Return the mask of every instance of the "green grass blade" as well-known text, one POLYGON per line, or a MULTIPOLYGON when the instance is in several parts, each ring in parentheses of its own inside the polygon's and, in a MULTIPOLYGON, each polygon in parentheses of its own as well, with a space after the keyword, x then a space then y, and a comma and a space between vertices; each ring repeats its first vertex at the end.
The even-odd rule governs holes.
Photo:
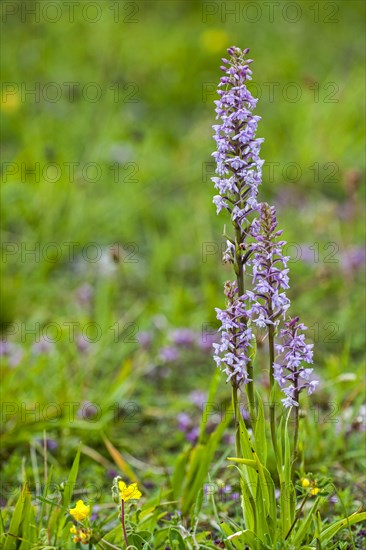
POLYGON ((22 489, 18 499, 16 503, 15 507, 5 541, 4 545, 3 550, 14 550, 16 547, 16 538, 21 536, 21 531, 20 526, 22 521, 24 508, 27 501, 26 497, 28 489, 26 483, 22 489))
POLYGON ((320 535, 320 540, 322 544, 326 544, 342 529, 355 524, 366 520, 366 512, 356 512, 351 515, 341 520, 337 521, 325 529, 320 535))
POLYGON ((292 541, 295 547, 299 547, 303 541, 307 533, 312 522, 313 517, 316 512, 319 505, 321 501, 321 497, 318 497, 309 511, 305 519, 301 522, 299 527, 292 537, 289 538, 290 541, 292 541))
POLYGON ((243 530, 245 531, 240 531, 229 536, 227 539, 235 543, 233 544, 239 543, 241 544, 240 548, 244 548, 248 545, 251 550, 273 550, 261 541, 258 538, 254 532, 250 530, 243 530))
MULTIPOLYGON (((80 458, 80 447, 79 447, 72 466, 66 483, 64 489, 62 496, 62 507, 65 509, 69 508, 73 494, 73 492, 76 482, 79 468, 80 458)), ((58 510, 58 515, 59 521, 55 544, 56 544, 58 536, 60 537, 65 525, 66 521, 66 514, 62 510, 58 510)))
POLYGON ((255 449, 261 463, 265 466, 267 462, 267 449, 266 428, 266 424, 265 420, 263 403, 261 398, 258 392, 256 392, 257 398, 258 408, 258 412, 256 425, 255 432, 255 449))

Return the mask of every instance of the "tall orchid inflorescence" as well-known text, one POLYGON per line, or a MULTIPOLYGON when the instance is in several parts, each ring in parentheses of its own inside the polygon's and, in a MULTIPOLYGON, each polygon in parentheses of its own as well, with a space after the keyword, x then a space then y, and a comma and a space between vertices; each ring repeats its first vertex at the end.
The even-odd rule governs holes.
POLYGON ((257 124, 261 117, 251 114, 257 103, 246 86, 246 82, 251 79, 252 72, 249 66, 252 60, 246 59, 249 49, 242 51, 238 48, 233 47, 228 49, 230 60, 223 59, 224 64, 221 68, 225 73, 220 82, 218 92, 220 99, 216 102, 216 114, 221 123, 214 126, 217 149, 213 154, 216 161, 216 171, 217 177, 213 178, 216 188, 220 193, 213 198, 219 214, 224 208, 229 212, 234 229, 234 237, 227 236, 228 246, 224 256, 225 261, 233 263, 236 275, 236 283, 226 285, 228 301, 227 310, 217 310, 217 315, 222 324, 221 331, 221 344, 215 346, 215 359, 218 365, 224 369, 234 388, 251 382, 250 369, 250 348, 253 342, 246 303, 247 297, 244 293, 244 282, 243 275, 245 266, 252 252, 249 240, 252 214, 257 208, 258 187, 261 182, 263 161, 259 157, 260 147, 263 139, 256 138, 257 124))
MULTIPOLYGON (((228 51, 230 59, 223 59, 222 71, 226 74, 221 78, 218 88, 220 99, 216 102, 216 113, 220 123, 214 126, 217 149, 213 154, 216 161, 216 177, 212 178, 216 188, 220 193, 213 198, 219 214, 223 209, 229 212, 235 236, 226 236, 228 245, 223 259, 233 264, 237 281, 226 283, 227 306, 225 310, 216 309, 218 319, 221 323, 221 342, 214 345, 216 363, 227 375, 235 391, 242 385, 248 385, 248 399, 254 401, 252 385, 254 376, 252 363, 253 349, 253 324, 266 330, 269 344, 271 390, 276 380, 285 395, 281 402, 287 407, 298 406, 298 397, 301 390, 306 388, 311 394, 317 383, 308 381, 312 369, 302 367, 302 362, 312 363, 311 347, 305 343, 304 325, 288 321, 282 331, 280 324, 285 321, 290 302, 286 294, 289 284, 287 258, 283 253, 284 241, 279 239, 283 231, 278 230, 275 207, 257 201, 258 187, 261 182, 263 161, 259 157, 262 138, 255 137, 260 116, 252 114, 257 102, 245 85, 251 78, 250 59, 246 59, 249 49, 242 50, 232 46, 228 51), (244 274, 249 271, 252 289, 244 289, 244 274), (275 345, 275 336, 279 329, 283 343, 275 345), (276 350, 280 356, 276 362, 276 350)), ((274 424, 274 411, 271 422, 274 424)))
POLYGON ((258 186, 261 182, 263 160, 259 157, 260 148, 263 138, 256 138, 257 124, 261 117, 251 114, 258 100, 253 97, 247 88, 246 82, 251 79, 252 70, 248 67, 253 60, 245 58, 250 49, 242 50, 233 47, 228 49, 230 60, 223 59, 225 65, 220 68, 226 73, 221 79, 218 92, 220 100, 216 101, 216 118, 221 120, 220 124, 213 126, 215 133, 214 138, 217 143, 217 151, 212 154, 217 162, 216 172, 219 176, 212 179, 220 194, 214 197, 218 213, 225 208, 230 212, 234 228, 245 237, 247 220, 249 214, 257 205, 258 186))

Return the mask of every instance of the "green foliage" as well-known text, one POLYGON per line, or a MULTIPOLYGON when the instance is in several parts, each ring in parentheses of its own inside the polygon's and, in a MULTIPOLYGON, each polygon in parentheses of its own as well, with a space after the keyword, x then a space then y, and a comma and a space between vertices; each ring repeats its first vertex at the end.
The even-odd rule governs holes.
MULTIPOLYGON (((103 18, 94 24, 84 20, 81 3, 71 24, 61 1, 63 17, 55 23, 31 15, 23 22, 21 1, 2 2, 1 12, 14 8, 2 28, 7 47, 2 56, 2 82, 16 85, 10 102, 1 97, 2 208, 1 335, 23 352, 16 367, 7 355, 2 358, 2 468, 0 546, 6 550, 74 548, 68 507, 83 497, 95 512, 93 545, 99 549, 124 548, 117 510, 110 496, 111 478, 117 473, 142 485, 143 499, 128 510, 128 532, 135 547, 160 549, 186 547, 239 549, 265 546, 279 550, 304 498, 301 487, 292 488, 287 433, 292 431, 291 419, 277 423, 278 457, 269 445, 264 386, 257 397, 258 417, 253 435, 249 421, 241 424, 240 440, 245 461, 227 469, 226 456, 234 456, 233 443, 224 437, 234 431, 227 408, 228 388, 218 376, 212 383, 214 394, 205 398, 214 404, 221 421, 213 429, 189 396, 196 389, 207 392, 214 368, 211 355, 196 348, 181 351, 177 362, 161 362, 160 347, 172 344, 168 332, 177 327, 190 327, 200 336, 206 323, 215 330, 215 307, 223 306, 222 283, 230 276, 221 263, 222 221, 215 216, 210 178, 214 89, 219 77, 218 61, 228 45, 250 46, 255 59, 257 88, 261 89, 259 135, 265 137, 263 196, 278 205, 285 239, 296 246, 289 249, 293 298, 313 337, 321 388, 311 401, 303 403, 297 467, 302 476, 310 467, 317 481, 331 476, 337 491, 308 499, 288 541, 296 548, 362 548, 364 541, 356 529, 364 518, 358 481, 364 472, 363 427, 363 381, 362 270, 344 258, 358 251, 363 242, 363 142, 359 109, 363 98, 362 39, 363 3, 356 1, 323 3, 298 0, 303 15, 297 23, 286 21, 280 6, 272 23, 263 4, 261 21, 222 16, 224 3, 216 2, 220 12, 203 22, 205 2, 138 2, 137 24, 123 22, 131 6, 120 3, 121 21, 114 22, 115 2, 102 2, 103 18), (190 445, 177 429, 177 414, 188 411, 200 438, 190 445), (37 337, 56 322, 57 340, 50 353, 34 353, 37 337), (76 339, 89 324, 100 327, 101 333, 87 351, 79 351, 76 339), (93 81, 104 90, 99 102, 88 101, 80 90, 93 81), (64 90, 59 101, 51 102, 41 94, 52 81, 64 90), (286 102, 284 88, 291 81, 301 86, 301 100, 286 102), (88 244, 96 243, 104 259, 98 262, 84 261, 88 244), (88 163, 98 163, 102 176, 96 181, 84 169, 88 163), (145 329, 152 335, 152 346, 146 349, 137 341, 145 329), (39 101, 24 93, 38 82, 41 90, 39 101), (80 288, 87 283, 92 296, 84 303, 79 299, 80 288), (96 404, 96 418, 82 413, 85 402, 96 404), (113 263, 111 245, 120 244, 120 262, 113 263), (338 89, 334 104, 326 101, 332 82, 338 89), (74 98, 68 97, 66 82, 77 82, 74 98), (201 489, 206 483, 217 488, 209 498, 201 489), (330 9, 336 10, 336 23, 325 21, 330 9), (300 167, 299 177, 292 178, 290 162, 300 167), (272 81, 277 91, 272 102, 267 92, 272 81), (27 172, 40 163, 40 178, 27 172), (73 181, 66 166, 77 163, 73 181), (5 163, 15 163, 19 170, 12 174, 5 163), (76 323, 75 337, 70 337, 70 323, 76 323), (231 495, 240 490, 241 506, 231 495), (66 243, 75 243, 71 257, 66 243), (204 255, 207 242, 214 252, 204 255), (57 253, 46 247, 55 242, 57 253), (231 486, 227 496, 221 487, 231 486)), ((38 3, 26 0, 29 11, 38 3)))

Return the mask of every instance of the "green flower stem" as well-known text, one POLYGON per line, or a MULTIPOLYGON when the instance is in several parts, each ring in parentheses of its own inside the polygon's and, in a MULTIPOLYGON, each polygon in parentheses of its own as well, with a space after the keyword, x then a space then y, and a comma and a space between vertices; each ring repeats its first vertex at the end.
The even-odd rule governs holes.
POLYGON ((250 361, 247 366, 248 376, 252 381, 247 384, 246 386, 248 398, 249 406, 249 411, 252 425, 253 433, 255 433, 256 423, 256 410, 254 396, 254 383, 253 381, 254 371, 252 362, 250 361))
MULTIPOLYGON (((272 396, 271 401, 273 397, 274 378, 273 364, 274 362, 274 325, 269 325, 269 360, 270 364, 269 369, 270 390, 272 396)), ((276 434, 275 411, 275 403, 270 402, 270 425, 272 442, 275 455, 277 458, 277 441, 276 434)))
MULTIPOLYGON (((242 296, 244 293, 244 272, 243 261, 241 253, 242 236, 239 228, 236 228, 236 242, 235 265, 235 270, 237 278, 238 296, 242 296)), ((253 431, 255 431, 256 421, 256 415, 254 395, 253 369, 253 365, 251 361, 247 364, 248 376, 251 380, 246 386, 247 393, 249 405, 249 410, 253 431)))
POLYGON ((290 528, 288 532, 285 537, 285 541, 287 540, 295 526, 300 517, 305 504, 309 496, 309 494, 308 492, 305 496, 303 501, 298 511, 290 528))
MULTIPOLYGON (((299 423, 299 405, 293 408, 295 408, 295 417, 294 438, 294 444, 292 458, 292 469, 297 459, 298 449, 298 445, 299 423)), ((294 397, 295 401, 299 402, 298 380, 296 377, 295 384, 295 390, 294 397)))
POLYGON ((241 252, 241 243, 242 245, 240 229, 236 228, 235 264, 235 271, 237 278, 238 292, 238 296, 242 296, 244 293, 244 271, 241 252))
POLYGON ((239 421, 240 409, 238 399, 238 389, 237 387, 233 385, 232 388, 232 400, 234 412, 235 428, 235 436, 236 454, 237 458, 241 458, 241 454, 240 433, 240 419, 239 421))
POLYGON ((120 519, 123 531, 124 540, 126 545, 126 547, 127 549, 129 545, 127 535, 125 524, 125 514, 124 501, 125 500, 121 499, 121 512, 120 519))

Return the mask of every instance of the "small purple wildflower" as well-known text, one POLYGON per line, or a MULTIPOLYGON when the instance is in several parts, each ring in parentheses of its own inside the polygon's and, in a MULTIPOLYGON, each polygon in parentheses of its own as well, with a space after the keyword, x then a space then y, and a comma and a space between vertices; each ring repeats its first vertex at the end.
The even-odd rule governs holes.
POLYGON ((175 347, 170 346, 166 346, 166 347, 161 348, 159 352, 159 357, 162 362, 166 363, 173 362, 177 360, 179 356, 178 352, 175 347))
POLYGON ((309 395, 313 392, 318 384, 318 381, 309 379, 314 369, 302 367, 302 363, 313 364, 313 344, 306 344, 304 331, 308 328, 301 324, 298 317, 296 317, 285 323, 285 327, 280 333, 282 343, 275 346, 280 356, 273 365, 275 378, 286 397, 282 401, 285 407, 299 406, 299 395, 302 390, 307 389, 309 395))
POLYGON ((15 344, 11 342, 4 340, 0 340, 0 356, 8 358, 8 363, 9 367, 16 367, 21 362, 23 355, 22 349, 15 344))
POLYGON ((0 356, 9 356, 11 352, 14 345, 9 342, 2 340, 0 340, 0 356))
POLYGON ((194 390, 189 394, 189 398, 191 402, 201 409, 202 409, 207 400, 207 393, 199 390, 194 390))
POLYGON ((226 502, 235 501, 239 500, 239 494, 233 490, 232 486, 228 484, 222 485, 220 484, 218 488, 217 494, 217 498, 222 502, 226 502))
POLYGON ((195 335, 193 331, 187 328, 181 328, 175 330, 171 333, 171 337, 174 344, 178 346, 186 347, 190 347, 195 341, 195 335))
POLYGON ((224 433, 222 440, 224 444, 229 445, 231 445, 230 446, 235 444, 235 436, 232 434, 228 433, 224 433))
MULTIPOLYGON (((46 446, 47 450, 52 451, 56 450, 58 447, 59 446, 57 441, 53 439, 49 438, 46 438, 46 446)), ((44 444, 44 440, 40 438, 36 439, 37 444, 41 446, 43 449, 44 444)))
POLYGON ((85 306, 89 305, 93 296, 93 289, 91 285, 87 283, 83 283, 77 290, 76 296, 78 301, 81 306, 85 306))
POLYGON ((93 512, 90 517, 90 522, 93 522, 97 520, 99 516, 99 512, 101 511, 101 507, 97 504, 94 504, 93 507, 93 512))
POLYGON ((197 338, 197 344, 200 348, 202 351, 206 352, 211 351, 214 343, 218 343, 219 338, 217 332, 214 333, 206 331, 202 331, 202 334, 198 337, 197 338))
POLYGON ((199 428, 195 426, 192 418, 186 413, 181 413, 177 415, 178 429, 185 434, 186 440, 194 444, 198 439, 199 435, 199 428))
POLYGON ((93 403, 88 401, 83 401, 82 406, 78 409, 77 414, 78 417, 83 419, 84 420, 89 420, 96 421, 98 418, 99 412, 98 407, 97 405, 93 403))
POLYGON ((366 249, 362 247, 354 247, 345 250, 341 255, 341 265, 342 269, 346 272, 352 272, 356 271, 360 269, 365 265, 366 261, 366 249))
POLYGON ((147 350, 150 348, 152 341, 152 336, 150 332, 146 331, 141 331, 138 335, 138 340, 140 345, 143 349, 147 350))
POLYGON ((41 336, 38 342, 36 342, 32 345, 31 350, 34 355, 42 355, 50 353, 54 348, 54 343, 44 336, 41 336))
POLYGON ((196 443, 198 439, 200 430, 199 429, 198 427, 195 427, 186 433, 186 440, 192 443, 196 443))
POLYGON ((192 427, 192 420, 190 416, 186 413, 179 413, 177 416, 178 425, 178 429, 183 432, 185 432, 192 427))
POLYGON ((79 334, 76 338, 76 345, 79 352, 87 354, 91 351, 91 343, 89 339, 85 336, 83 334, 79 334))

